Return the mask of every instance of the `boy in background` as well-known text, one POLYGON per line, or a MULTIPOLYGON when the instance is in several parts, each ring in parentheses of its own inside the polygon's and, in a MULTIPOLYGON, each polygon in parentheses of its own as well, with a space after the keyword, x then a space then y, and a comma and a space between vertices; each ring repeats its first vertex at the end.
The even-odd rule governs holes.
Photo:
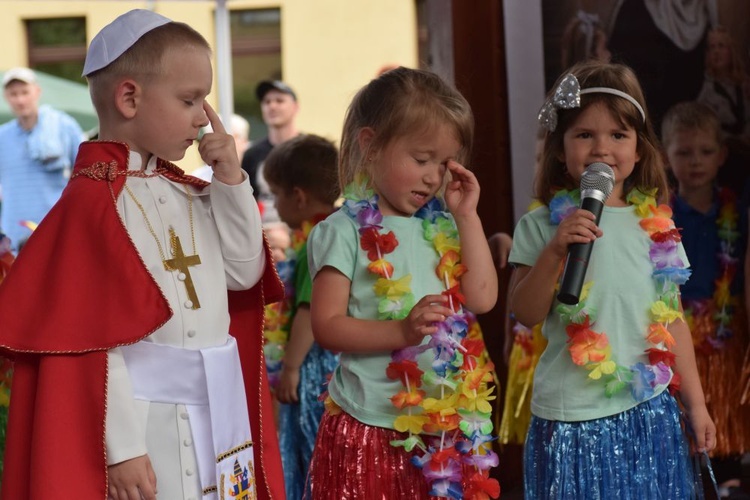
POLYGON ((336 148, 332 143, 316 135, 302 135, 277 145, 267 157, 264 168, 264 176, 274 197, 279 216, 293 231, 292 242, 286 261, 280 263, 280 275, 289 277, 285 282, 288 303, 290 333, 283 357, 280 377, 275 393, 280 403, 279 416, 280 445, 287 494, 289 499, 298 500, 303 496, 305 483, 320 420, 324 411, 324 405, 319 399, 328 378, 338 363, 338 355, 322 348, 314 341, 310 316, 310 304, 312 285, 307 258, 307 237, 314 226, 333 212, 335 202, 339 195, 337 169, 338 157, 336 148))
POLYGON ((728 157, 720 121, 712 109, 698 102, 682 102, 671 107, 665 115, 662 124, 662 138, 667 167, 676 180, 677 186, 671 200, 675 225, 681 229, 682 241, 693 271, 690 279, 680 287, 685 314, 693 338, 697 365, 709 412, 716 426, 717 445, 712 454, 717 480, 726 489, 739 487, 741 454, 750 451, 750 406, 741 404, 741 387, 737 382, 741 378, 744 354, 748 344, 746 311, 742 287, 747 221, 732 189, 717 185, 716 177, 728 157))

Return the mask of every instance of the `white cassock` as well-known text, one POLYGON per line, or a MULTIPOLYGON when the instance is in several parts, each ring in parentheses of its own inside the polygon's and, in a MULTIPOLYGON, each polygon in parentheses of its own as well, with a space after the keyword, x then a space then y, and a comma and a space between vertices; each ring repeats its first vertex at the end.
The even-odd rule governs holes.
MULTIPOLYGON (((128 176, 126 185, 144 209, 154 235, 147 225, 141 210, 123 188, 117 202, 117 209, 146 266, 170 304, 174 315, 166 323, 143 341, 193 351, 227 345, 230 319, 228 311, 227 289, 242 290, 250 288, 260 280, 265 264, 260 216, 245 172, 243 183, 232 187, 216 181, 199 193, 194 187, 170 181, 162 177, 143 178, 128 176), (169 231, 170 226, 179 238, 185 255, 199 254, 201 264, 188 268, 201 307, 195 310, 188 296, 185 273, 165 270, 156 240, 156 236, 167 259, 172 258, 169 231), (186 187, 193 195, 192 231, 186 187), (191 241, 194 232, 195 250, 191 241)), ((215 498, 215 493, 204 496, 200 477, 210 476, 205 469, 200 471, 188 407, 183 404, 160 403, 136 399, 130 373, 123 353, 128 347, 109 351, 109 368, 106 431, 107 461, 109 466, 148 453, 156 474, 158 497, 165 500, 215 498)), ((129 170, 141 170, 141 156, 131 151, 129 170)), ((153 172, 157 160, 152 157, 146 169, 147 173, 153 172)))

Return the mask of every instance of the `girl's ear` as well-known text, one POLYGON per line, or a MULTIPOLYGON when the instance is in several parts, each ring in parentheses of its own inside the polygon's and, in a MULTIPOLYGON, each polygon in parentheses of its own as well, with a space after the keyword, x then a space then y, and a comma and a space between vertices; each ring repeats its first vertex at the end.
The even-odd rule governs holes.
POLYGON ((308 200, 308 196, 306 192, 301 188, 299 186, 295 186, 292 190, 292 195, 296 205, 298 209, 303 209, 307 204, 308 200))
POLYGON ((119 82, 115 88, 115 107, 122 116, 127 119, 131 119, 135 116, 142 92, 141 87, 134 79, 127 79, 119 82))
MULTIPOLYGON (((375 137, 375 130, 369 127, 363 127, 359 132, 357 136, 358 146, 364 157, 366 155, 369 157, 371 153, 370 149, 372 145, 373 141, 375 137)), ((369 158, 365 157, 366 162, 369 158)))

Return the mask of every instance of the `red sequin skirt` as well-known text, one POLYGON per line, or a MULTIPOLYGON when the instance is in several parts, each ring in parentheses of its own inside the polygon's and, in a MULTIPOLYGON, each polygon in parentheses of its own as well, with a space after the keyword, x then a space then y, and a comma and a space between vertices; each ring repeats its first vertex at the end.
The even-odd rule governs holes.
POLYGON ((390 440, 404 440, 408 434, 364 424, 342 411, 336 415, 326 412, 320 424, 308 476, 305 500, 336 500, 347 499, 378 500, 405 499, 414 500, 435 498, 428 495, 427 483, 420 470, 409 461, 414 454, 390 445, 390 440))

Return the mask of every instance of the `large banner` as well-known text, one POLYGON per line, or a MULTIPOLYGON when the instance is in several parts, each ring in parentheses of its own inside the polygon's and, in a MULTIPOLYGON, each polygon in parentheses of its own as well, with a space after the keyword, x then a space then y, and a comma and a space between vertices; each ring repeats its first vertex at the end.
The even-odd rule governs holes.
POLYGON ((720 173, 720 181, 737 189, 740 195, 750 175, 750 77, 748 73, 750 38, 750 3, 746 0, 542 0, 545 88, 549 88, 565 68, 580 60, 593 58, 629 64, 641 79, 654 128, 659 132, 663 115, 674 103, 696 99, 715 110, 727 135, 727 143, 730 149, 729 159, 720 173))

